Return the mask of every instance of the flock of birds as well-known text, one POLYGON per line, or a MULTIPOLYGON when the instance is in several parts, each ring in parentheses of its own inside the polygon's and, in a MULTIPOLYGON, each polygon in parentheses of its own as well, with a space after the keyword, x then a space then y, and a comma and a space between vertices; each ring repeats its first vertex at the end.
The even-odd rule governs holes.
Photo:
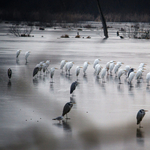
MULTIPOLYGON (((142 73, 144 72, 146 64, 141 62, 136 73, 135 71, 136 69, 135 68, 131 68, 129 65, 125 66, 125 69, 120 69, 120 68, 123 63, 121 62, 117 62, 113 60, 110 61, 106 63, 105 67, 102 67, 100 64, 101 59, 95 59, 93 63, 94 73, 98 79, 102 78, 102 82, 105 82, 105 78, 106 74, 112 76, 114 71, 115 76, 118 78, 119 82, 120 85, 121 83, 121 77, 122 75, 126 75, 126 78, 130 86, 132 86, 132 84, 131 84, 134 77, 136 78, 137 82, 140 82, 140 80, 142 77, 142 73)), ((33 77, 38 76, 38 72, 40 72, 40 75, 43 70, 43 73, 50 72, 50 78, 52 79, 51 83, 53 83, 53 78, 55 70, 59 68, 52 67, 49 72, 48 68, 50 64, 50 60, 46 60, 48 61, 43 61, 37 64, 34 69, 33 72, 33 77)), ((73 102, 67 102, 64 106, 62 113, 62 115, 55 118, 52 120, 58 120, 61 124, 61 120, 62 122, 64 116, 66 115, 66 119, 70 119, 67 116, 67 115, 70 111, 73 105, 73 102)), ((63 73, 63 68, 65 68, 66 75, 69 75, 70 77, 70 71, 73 66, 74 62, 72 61, 68 62, 67 60, 62 60, 60 63, 60 68, 62 71, 63 73)), ((83 67, 79 66, 76 67, 76 69, 75 73, 77 77, 77 79, 80 73, 80 70, 82 67, 84 76, 86 76, 86 71, 90 63, 88 62, 84 62, 83 67)), ((141 127, 141 122, 144 116, 145 116, 145 112, 147 112, 147 110, 141 109, 138 112, 136 117, 137 121, 137 125, 139 124, 140 129, 141 127)), ((72 83, 70 87, 70 94, 73 94, 73 92, 78 84, 78 81, 76 81, 72 83)), ((7 74, 8 72, 8 77, 10 81, 12 75, 12 71, 9 67, 7 74)), ((146 76, 147 85, 149 85, 150 75, 150 71, 146 76)), ((25 59, 27 63, 27 58, 28 58, 30 54, 30 50, 25 53, 25 59)), ((18 58, 20 54, 21 50, 17 50, 16 54, 16 58, 18 58)))

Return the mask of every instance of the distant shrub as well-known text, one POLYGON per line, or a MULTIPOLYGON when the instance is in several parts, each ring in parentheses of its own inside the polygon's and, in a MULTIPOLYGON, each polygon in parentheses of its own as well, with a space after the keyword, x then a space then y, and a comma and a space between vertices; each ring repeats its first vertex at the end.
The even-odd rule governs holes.
POLYGON ((39 27, 39 30, 45 30, 45 28, 43 27, 39 27))
POLYGON ((75 38, 80 38, 80 35, 76 35, 75 38))
POLYGON ((69 35, 65 34, 66 35, 62 35, 61 38, 69 38, 69 35))

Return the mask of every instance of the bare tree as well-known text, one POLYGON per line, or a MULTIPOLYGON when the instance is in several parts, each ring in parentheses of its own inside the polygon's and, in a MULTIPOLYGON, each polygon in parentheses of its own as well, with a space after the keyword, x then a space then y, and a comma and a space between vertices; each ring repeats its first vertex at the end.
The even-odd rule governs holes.
POLYGON ((18 37, 29 37, 32 35, 30 35, 34 28, 33 25, 28 26, 28 24, 26 23, 24 24, 13 24, 9 27, 9 31, 12 35, 13 34, 18 37))

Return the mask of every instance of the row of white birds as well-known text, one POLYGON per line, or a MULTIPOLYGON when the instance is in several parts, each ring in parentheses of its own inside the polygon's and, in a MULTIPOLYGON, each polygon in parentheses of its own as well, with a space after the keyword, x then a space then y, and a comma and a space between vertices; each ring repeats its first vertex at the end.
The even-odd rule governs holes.
MULTIPOLYGON (((120 68, 123 63, 121 62, 117 62, 112 60, 108 62, 107 62, 105 67, 102 67, 102 65, 100 65, 100 59, 95 59, 93 63, 93 67, 95 70, 95 74, 99 79, 99 75, 102 80, 102 82, 106 82, 104 80, 104 78, 107 72, 107 75, 112 75, 113 70, 115 75, 119 79, 119 83, 121 83, 121 77, 124 73, 126 75, 129 83, 131 84, 132 81, 135 76, 136 79, 139 83, 142 76, 143 71, 144 72, 146 64, 141 62, 138 68, 137 72, 135 72, 135 69, 130 67, 131 66, 127 65, 126 64, 125 69, 120 69, 120 68)), ((33 72, 33 76, 35 76, 38 72, 39 71, 43 70, 43 72, 48 71, 48 68, 50 64, 50 61, 48 60, 45 62, 43 61, 36 65, 36 66, 33 72)), ((69 74, 70 76, 70 71, 73 66, 74 62, 72 61, 68 62, 67 60, 62 60, 60 63, 60 69, 64 70, 62 69, 65 67, 66 74, 69 74)), ((84 76, 86 75, 86 71, 90 63, 88 62, 84 62, 83 67, 77 66, 76 69, 75 73, 78 78, 80 72, 80 68, 83 68, 83 72, 84 76)), ((50 78, 51 76, 52 80, 54 75, 55 69, 59 69, 52 67, 50 71, 50 78)), ((27 64, 27 59, 29 56, 31 52, 30 51, 26 51, 25 54, 25 58, 27 64)), ((148 74, 147 72, 146 79, 147 83, 149 86, 150 75, 150 71, 148 74)), ((21 50, 17 50, 16 54, 16 58, 18 58, 21 52, 21 50)))
MULTIPOLYGON (((146 64, 141 62, 138 68, 136 73, 135 70, 137 69, 133 68, 132 68, 128 65, 126 65, 124 69, 119 68, 121 67, 123 63, 121 62, 117 62, 112 60, 106 63, 105 67, 102 67, 102 65, 100 63, 101 60, 99 59, 95 59, 93 63, 94 72, 97 78, 101 78, 103 83, 104 81, 105 83, 105 78, 106 74, 112 76, 113 74, 113 72, 118 79, 120 84, 121 82, 121 77, 122 75, 126 75, 127 80, 130 86, 134 76, 138 83, 139 83, 143 73, 145 69, 146 64)), ((46 60, 48 61, 42 61, 38 64, 35 67, 33 73, 33 77, 38 74, 39 70, 41 73, 42 69, 45 74, 45 72, 49 72, 48 68, 50 64, 50 60, 46 60)), ((63 72, 63 68, 65 69, 66 75, 70 75, 70 71, 74 64, 74 62, 72 61, 62 60, 60 63, 60 68, 63 72)), ((83 70, 83 75, 86 76, 86 71, 90 63, 86 61, 87 62, 84 62, 82 67, 81 66, 77 66, 75 71, 75 75, 78 77, 80 73, 80 69, 82 68, 83 70)), ((50 76, 52 79, 53 81, 53 77, 54 75, 55 69, 59 69, 58 68, 52 67, 50 70, 50 76)), ((150 75, 150 71, 148 74, 147 72, 146 79, 147 83, 149 86, 150 75)))
MULTIPOLYGON (((95 71, 95 75, 99 78, 99 74, 102 79, 103 83, 104 82, 104 78, 106 74, 108 75, 112 75, 113 70, 115 75, 119 79, 119 83, 121 83, 121 77, 124 73, 125 74, 131 86, 131 82, 133 79, 135 75, 138 83, 139 83, 142 76, 143 71, 144 73, 145 68, 144 68, 146 64, 141 62, 136 73, 135 70, 135 69, 130 67, 129 65, 125 66, 125 69, 120 69, 120 68, 123 63, 121 62, 117 62, 112 60, 108 62, 107 62, 105 67, 102 67, 100 64, 101 59, 95 59, 93 65, 93 67, 95 71)), ((36 65, 33 72, 33 77, 38 74, 39 70, 41 73, 42 69, 45 74, 45 72, 49 72, 48 68, 50 64, 50 60, 46 60, 48 61, 43 61, 36 65)), ((66 60, 62 60, 60 63, 60 69, 63 71, 64 66, 65 68, 66 75, 70 75, 70 71, 73 66, 74 62, 69 62, 66 60)), ((63 109, 62 116, 57 117, 52 120, 57 120, 60 122, 65 114, 67 117, 67 113, 69 113, 73 105, 71 102, 67 102, 69 103, 66 103, 63 109)), ((139 110, 136 117, 137 121, 137 125, 139 124, 140 129, 141 127, 141 122, 144 116, 145 116, 145 112, 147 112, 147 110, 142 109, 140 110, 139 110)), ((83 68, 83 73, 85 77, 86 75, 86 71, 90 63, 88 62, 84 62, 83 67, 77 66, 75 71, 77 78, 80 72, 80 68, 83 68)), ((77 81, 76 81, 72 83, 70 89, 70 94, 72 94, 75 89, 77 85, 77 81)), ((53 80, 54 73, 56 68, 54 68, 54 67, 50 69, 50 76, 53 80)), ((149 86, 150 75, 150 71, 146 76, 147 83, 149 86)), ((28 52, 25 52, 25 59, 27 63, 27 59, 30 54, 30 51, 26 51, 28 52)), ((8 72, 8 76, 10 80, 12 73, 12 71, 9 67, 8 72)), ((17 50, 16 57, 17 58, 19 57, 21 50, 17 50)))

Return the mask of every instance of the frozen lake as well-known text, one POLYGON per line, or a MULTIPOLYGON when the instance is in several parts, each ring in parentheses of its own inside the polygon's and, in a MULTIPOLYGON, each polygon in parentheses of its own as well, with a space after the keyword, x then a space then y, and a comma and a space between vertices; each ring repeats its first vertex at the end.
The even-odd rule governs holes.
POLYGON ((108 40, 103 40, 102 30, 94 29, 90 30, 86 28, 79 32, 82 38, 74 38, 77 34, 77 29, 67 30, 69 29, 55 28, 57 29, 50 28, 43 31, 35 29, 32 33, 35 37, 16 37, 8 34, 8 26, 2 23, 0 26, 0 92, 0 149, 9 150, 49 150, 47 149, 76 150, 90 149, 97 150, 121 150, 131 149, 138 150, 147 150, 150 146, 150 113, 147 112, 142 122, 143 128, 139 129, 136 123, 136 115, 139 109, 145 109, 150 111, 150 90, 146 82, 146 75, 150 70, 150 44, 149 40, 128 38, 122 39, 116 36, 116 32, 121 24, 110 23, 109 36, 108 40), (96 58, 102 59, 100 63, 104 68, 108 61, 113 60, 123 62, 122 69, 127 65, 137 69, 140 63, 146 63, 146 69, 143 73, 143 78, 140 83, 133 79, 131 88, 127 83, 125 74, 121 78, 122 84, 118 84, 119 82, 115 75, 111 76, 108 75, 105 79, 106 83, 102 83, 102 79, 97 79, 94 74, 93 63, 96 58), (33 69, 40 61, 51 60, 49 68, 54 67, 59 68, 60 62, 64 59, 74 62, 71 72, 71 76, 66 76, 65 71, 63 74, 60 69, 56 70, 54 76, 54 83, 50 83, 51 79, 49 74, 39 76, 36 78, 32 78, 33 69), (78 80, 80 83, 74 92, 75 96, 73 98, 69 93, 71 83, 76 80, 75 72, 76 66, 83 66, 84 61, 90 61, 87 71, 87 75, 85 78, 81 68, 78 80), (74 100, 75 104, 68 115, 71 119, 59 124, 59 122, 51 119, 61 115, 63 107, 69 100, 74 100), (26 51, 32 51, 26 65, 24 55, 26 51), (7 68, 11 68, 13 73, 10 82, 8 79, 7 72, 7 68), (22 50, 18 61, 16 61, 16 52, 18 49, 22 50), (68 34, 70 38, 59 38, 63 34, 68 34), (88 35, 92 39, 86 39, 88 35))

